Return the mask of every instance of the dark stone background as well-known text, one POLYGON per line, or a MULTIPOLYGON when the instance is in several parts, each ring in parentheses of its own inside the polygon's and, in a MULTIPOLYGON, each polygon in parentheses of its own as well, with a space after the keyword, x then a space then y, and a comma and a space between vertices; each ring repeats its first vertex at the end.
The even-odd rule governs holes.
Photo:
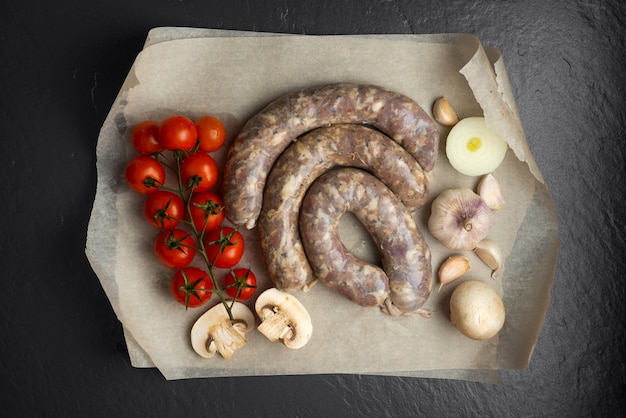
POLYGON ((391 416, 485 416, 612 417, 626 415, 625 316, 625 177, 626 78, 624 26, 626 7, 621 1, 499 1, 319 0, 315 1, 223 0, 94 1, 62 0, 53 2, 0 0, 0 181, 2 197, 0 308, 0 374, 4 388, 0 393, 0 406, 5 416, 391 416), (561 246, 550 305, 529 369, 502 372, 503 385, 429 379, 335 375, 205 379, 167 382, 156 369, 135 369, 130 366, 121 327, 83 252, 96 180, 95 147, 101 125, 150 28, 160 26, 183 26, 312 34, 419 33, 467 32, 477 35, 481 41, 502 51, 530 146, 554 198, 559 217, 561 246))

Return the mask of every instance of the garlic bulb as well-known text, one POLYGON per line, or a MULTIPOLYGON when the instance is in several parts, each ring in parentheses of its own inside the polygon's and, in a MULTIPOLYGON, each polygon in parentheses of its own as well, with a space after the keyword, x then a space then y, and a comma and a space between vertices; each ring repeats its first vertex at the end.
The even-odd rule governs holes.
POLYGON ((490 173, 483 177, 478 184, 477 188, 477 192, 485 201, 488 207, 493 210, 498 210, 502 208, 505 204, 501 187, 499 183, 495 177, 490 173))
POLYGON ((460 250, 473 250, 480 241, 484 239, 492 223, 492 212, 481 197, 468 188, 455 188, 443 191, 433 202, 431 208, 431 214, 428 221, 428 227, 431 234, 441 242, 446 248, 460 250))
POLYGON ((469 259, 463 255, 457 254, 449 257, 443 262, 439 269, 438 273, 440 284, 439 290, 446 284, 458 279, 464 275, 470 268, 469 259))
POLYGON ((477 245, 474 249, 474 251, 479 258, 489 267, 492 269, 492 273, 491 277, 496 278, 499 273, 503 263, 503 258, 502 253, 498 245, 494 241, 487 239, 482 239, 477 245))
POLYGON ((445 126, 453 126, 459 122, 459 118, 457 114, 444 97, 440 97, 440 98, 436 100, 433 106, 433 115, 436 121, 445 126))

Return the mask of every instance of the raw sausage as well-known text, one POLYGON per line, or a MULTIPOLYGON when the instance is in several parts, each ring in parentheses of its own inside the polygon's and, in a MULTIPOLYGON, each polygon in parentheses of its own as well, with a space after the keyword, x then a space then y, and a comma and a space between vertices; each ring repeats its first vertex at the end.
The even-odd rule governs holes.
POLYGON ((402 147, 382 133, 361 125, 339 124, 311 131, 289 146, 278 158, 268 177, 264 195, 263 205, 258 224, 260 244, 269 276, 278 288, 288 291, 307 290, 313 284, 313 275, 301 242, 298 227, 298 215, 306 190, 320 175, 335 166, 352 166, 368 170, 385 183, 400 199, 410 212, 414 212, 426 202, 428 195, 428 179, 418 162, 402 147))
POLYGON ((359 304, 366 306, 380 304, 382 310, 389 315, 401 315, 415 312, 425 303, 430 293, 432 276, 431 255, 428 246, 410 214, 393 193, 381 182, 369 173, 354 168, 341 168, 329 171, 317 179, 306 193, 300 214, 300 229, 305 250, 316 276, 330 287, 359 304), (338 228, 340 217, 347 211, 354 213, 371 235, 381 254, 382 270, 352 255, 339 239, 338 228), (388 282, 388 296, 383 292, 388 282))
POLYGON ((255 226, 262 206, 262 197, 268 173, 277 158, 291 142, 304 133, 319 127, 342 123, 369 124, 382 131, 406 149, 420 164, 427 174, 434 168, 439 139, 437 128, 433 121, 419 105, 407 96, 376 86, 339 83, 306 89, 280 97, 247 121, 229 149, 224 172, 224 200, 227 216, 235 225, 245 225, 249 230, 255 226))
POLYGON ((300 214, 300 229, 306 253, 317 277, 333 289, 340 292, 355 302, 370 307, 376 299, 384 312, 393 315, 407 314, 417 311, 426 301, 430 293, 432 273, 430 250, 409 212, 390 190, 374 176, 361 170, 350 168, 342 168, 327 172, 316 180, 306 193, 300 214), (352 255, 341 242, 338 233, 339 220, 345 212, 351 212, 360 220, 371 235, 381 254, 382 270, 352 255), (381 300, 384 283, 388 283, 389 296, 381 300), (370 289, 377 290, 373 295, 370 289))

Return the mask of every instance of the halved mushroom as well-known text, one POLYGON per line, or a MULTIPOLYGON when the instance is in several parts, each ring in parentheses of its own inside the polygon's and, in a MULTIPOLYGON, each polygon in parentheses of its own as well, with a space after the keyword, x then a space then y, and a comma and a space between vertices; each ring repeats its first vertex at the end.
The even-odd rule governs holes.
POLYGON ((258 296, 255 306, 255 309, 262 322, 258 325, 257 329, 272 342, 282 340, 284 345, 293 349, 298 349, 302 347, 310 340, 312 333, 312 322, 309 314, 302 304, 292 295, 275 288, 270 288, 258 296))
POLYGON ((227 302, 232 304, 231 310, 234 320, 231 320, 223 303, 218 304, 203 314, 194 324, 191 330, 191 341, 193 349, 201 356, 205 358, 213 357, 217 351, 226 359, 230 358, 236 350, 246 344, 245 333, 249 332, 254 329, 255 321, 254 314, 247 306, 239 302, 227 302))

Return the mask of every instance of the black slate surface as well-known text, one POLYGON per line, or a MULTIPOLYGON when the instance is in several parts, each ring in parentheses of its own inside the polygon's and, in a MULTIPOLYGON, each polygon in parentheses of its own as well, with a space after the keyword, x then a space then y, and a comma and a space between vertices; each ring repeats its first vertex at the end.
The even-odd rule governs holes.
POLYGON ((371 0, 317 1, 222 0, 218 1, 47 1, 0 2, 0 180, 3 208, 0 248, 3 269, 0 284, 0 374, 4 388, 0 393, 2 416, 390 416, 482 416, 613 417, 626 415, 625 315, 625 205, 626 113, 623 102, 626 95, 625 33, 626 6, 618 0, 598 1, 375 1, 371 0), (417 33, 465 32, 477 35, 483 43, 502 50, 529 145, 553 195, 559 217, 561 246, 550 305, 529 369, 502 372, 503 385, 415 378, 356 376, 285 376, 166 381, 156 369, 137 369, 130 367, 121 327, 84 254, 85 236, 96 182, 95 149, 99 129, 150 27, 183 26, 312 34, 417 33))

